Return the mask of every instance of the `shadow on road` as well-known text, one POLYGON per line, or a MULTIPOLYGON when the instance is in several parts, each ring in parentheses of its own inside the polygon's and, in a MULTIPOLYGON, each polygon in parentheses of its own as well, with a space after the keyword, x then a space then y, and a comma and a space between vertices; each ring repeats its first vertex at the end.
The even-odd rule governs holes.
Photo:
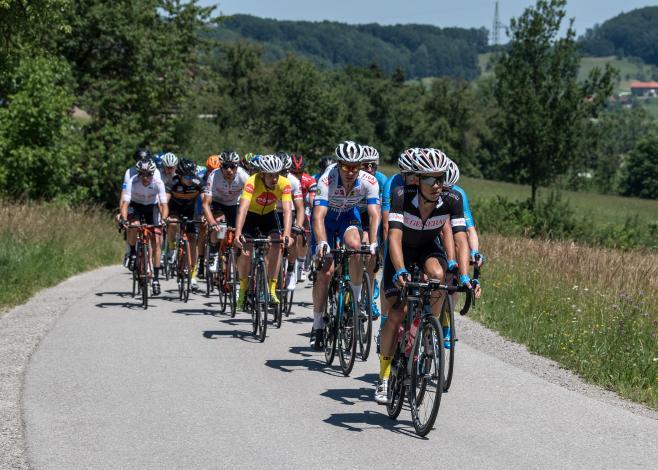
POLYGON ((95 295, 100 297, 109 295, 116 296, 123 298, 131 297, 132 296, 131 292, 99 292, 95 293, 95 295))
POLYGON ((240 339, 244 341, 249 342, 257 343, 260 341, 256 338, 255 338, 251 332, 234 330, 232 331, 226 331, 203 331, 203 337, 207 339, 218 339, 224 337, 231 337, 240 339))
POLYGON ((294 318, 290 318, 290 317, 285 319, 285 322, 296 324, 308 323, 312 323, 313 322, 313 318, 308 316, 303 316, 305 317, 299 316, 295 316, 294 318))
POLYGON ((342 373, 327 366, 325 362, 314 359, 283 359, 279 360, 269 360, 265 362, 265 366, 288 373, 307 370, 308 371, 321 372, 329 375, 338 376, 342 376, 342 373))
POLYGON ((224 323, 228 325, 234 326, 247 323, 251 325, 252 321, 250 318, 241 318, 243 319, 237 318, 230 318, 228 319, 220 320, 221 323, 224 323))
POLYGON ((95 304, 96 307, 102 308, 121 307, 133 310, 139 309, 143 310, 142 303, 118 302, 104 302, 102 303, 95 304))
POLYGON ((173 313, 180 314, 188 316, 195 315, 213 315, 217 312, 215 310, 207 309, 178 309, 173 311, 173 313))
POLYGON ((398 433, 424 440, 427 438, 422 438, 416 435, 413 429, 411 421, 396 421, 391 419, 385 414, 367 410, 363 413, 336 413, 325 419, 323 421, 334 426, 340 427, 352 432, 361 432, 370 429, 379 429, 383 428, 398 433))
POLYGON ((346 405, 354 405, 357 401, 373 402, 373 394, 374 388, 369 388, 363 387, 358 389, 354 388, 336 389, 331 389, 321 393, 321 395, 332 399, 346 405))

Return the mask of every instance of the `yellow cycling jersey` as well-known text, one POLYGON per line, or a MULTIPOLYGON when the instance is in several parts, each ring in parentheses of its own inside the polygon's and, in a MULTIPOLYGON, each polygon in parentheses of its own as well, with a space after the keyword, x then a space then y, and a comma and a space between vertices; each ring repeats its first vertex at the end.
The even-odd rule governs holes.
POLYGON ((256 173, 247 179, 242 193, 241 198, 251 201, 248 211, 258 214, 266 214, 275 211, 278 199, 284 202, 292 202, 291 192, 292 192, 289 180, 283 176, 279 176, 276 184, 273 189, 267 189, 260 174, 256 173))

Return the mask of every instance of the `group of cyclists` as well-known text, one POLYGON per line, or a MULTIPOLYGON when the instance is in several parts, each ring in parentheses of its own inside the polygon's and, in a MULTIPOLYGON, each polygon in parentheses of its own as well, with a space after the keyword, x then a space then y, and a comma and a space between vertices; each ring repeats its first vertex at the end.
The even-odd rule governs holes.
MULTIPOLYGON (((197 289, 197 277, 210 275, 219 269, 218 260, 220 224, 234 228, 234 246, 241 254, 236 261, 239 280, 237 310, 243 309, 250 267, 250 240, 263 237, 284 242, 270 248, 266 255, 267 277, 271 302, 277 304, 277 281, 284 245, 288 254, 288 270, 285 282, 288 290, 307 279, 309 266, 313 268, 313 321, 310 344, 314 350, 323 350, 328 288, 334 271, 332 251, 340 246, 365 253, 365 270, 370 281, 368 292, 374 293, 371 299, 361 299, 364 257, 349 258, 349 276, 354 297, 361 302, 368 302, 373 321, 381 317, 377 339, 380 367, 374 398, 379 405, 390 403, 388 388, 392 360, 405 307, 398 300, 414 266, 420 268, 426 277, 443 281, 452 272, 459 285, 474 289, 479 298, 480 284, 469 276, 471 263, 482 263, 477 233, 466 195, 456 184, 459 178, 459 167, 440 150, 432 148, 408 148, 398 158, 399 173, 388 178, 378 171, 379 152, 371 146, 345 141, 336 146, 335 156, 320 159, 320 172, 313 177, 307 174, 303 155, 282 152, 266 155, 245 154, 243 158, 230 149, 209 157, 202 168, 188 158, 179 158, 171 152, 155 155, 145 148, 136 150, 134 165, 126 171, 120 200, 119 225, 125 229, 127 246, 125 264, 132 271, 135 267, 136 224, 144 223, 156 226, 151 235, 153 270, 151 288, 153 295, 160 295, 160 264, 172 260, 163 259, 163 228, 166 232, 170 257, 175 255, 174 245, 181 220, 192 221, 187 231, 192 249, 192 290, 197 289), (207 260, 202 259, 207 239, 210 247, 207 260), (381 288, 375 278, 381 269, 381 288)), ((437 291, 432 298, 431 312, 438 316, 443 293, 437 291)), ((442 320, 444 345, 449 348, 452 326, 442 320)))

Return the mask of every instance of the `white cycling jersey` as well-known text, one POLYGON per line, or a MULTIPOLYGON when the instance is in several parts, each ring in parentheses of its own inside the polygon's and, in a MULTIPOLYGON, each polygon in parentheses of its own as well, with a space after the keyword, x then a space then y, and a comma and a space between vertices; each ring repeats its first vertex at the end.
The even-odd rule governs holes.
POLYGON ((246 181, 250 175, 242 168, 238 166, 235 178, 230 182, 226 181, 220 169, 216 169, 208 175, 204 191, 204 194, 212 197, 212 201, 227 206, 233 206, 238 204, 246 181))
MULTIPOLYGON (((293 200, 297 200, 303 198, 301 183, 297 177, 291 173, 288 173, 286 177, 289 180, 291 188, 291 196, 293 200)), ((282 201, 279 198, 277 201, 277 211, 282 213, 283 209, 282 201)), ((294 212, 295 208, 293 203, 292 209, 294 212)))
POLYGON ((154 177, 148 185, 144 185, 138 175, 136 175, 129 179, 123 192, 122 200, 126 202, 132 202, 144 205, 154 205, 160 203, 167 203, 167 198, 164 184, 161 179, 157 180, 154 177))
POLYGON ((324 206, 329 208, 329 212, 335 216, 340 215, 354 209, 364 199, 367 205, 375 204, 380 204, 379 197, 379 186, 375 177, 364 171, 360 171, 350 192, 346 192, 341 180, 338 166, 334 164, 329 166, 323 175, 319 179, 317 186, 314 202, 314 206, 324 206))
MULTIPOLYGON (((138 174, 136 166, 131 166, 131 167, 127 169, 124 175, 124 177, 122 189, 124 189, 125 190, 129 180, 138 174)), ((153 180, 162 180, 161 173, 159 172, 161 171, 156 168, 154 174, 153 180)))

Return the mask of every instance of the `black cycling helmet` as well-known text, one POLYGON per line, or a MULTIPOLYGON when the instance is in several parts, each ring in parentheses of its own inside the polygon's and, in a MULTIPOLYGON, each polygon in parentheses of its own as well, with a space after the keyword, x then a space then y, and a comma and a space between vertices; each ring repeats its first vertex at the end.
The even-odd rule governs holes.
POLYGON ((324 173, 329 166, 334 163, 334 161, 332 157, 326 156, 327 157, 322 157, 319 162, 320 173, 324 173))
POLYGON ((137 148, 134 154, 134 160, 137 161, 145 159, 152 159, 153 157, 152 153, 151 152, 148 148, 137 148))
POLYGON ((181 158, 178 163, 176 171, 176 174, 180 176, 192 176, 196 175, 197 166, 192 160, 185 158, 181 158))

